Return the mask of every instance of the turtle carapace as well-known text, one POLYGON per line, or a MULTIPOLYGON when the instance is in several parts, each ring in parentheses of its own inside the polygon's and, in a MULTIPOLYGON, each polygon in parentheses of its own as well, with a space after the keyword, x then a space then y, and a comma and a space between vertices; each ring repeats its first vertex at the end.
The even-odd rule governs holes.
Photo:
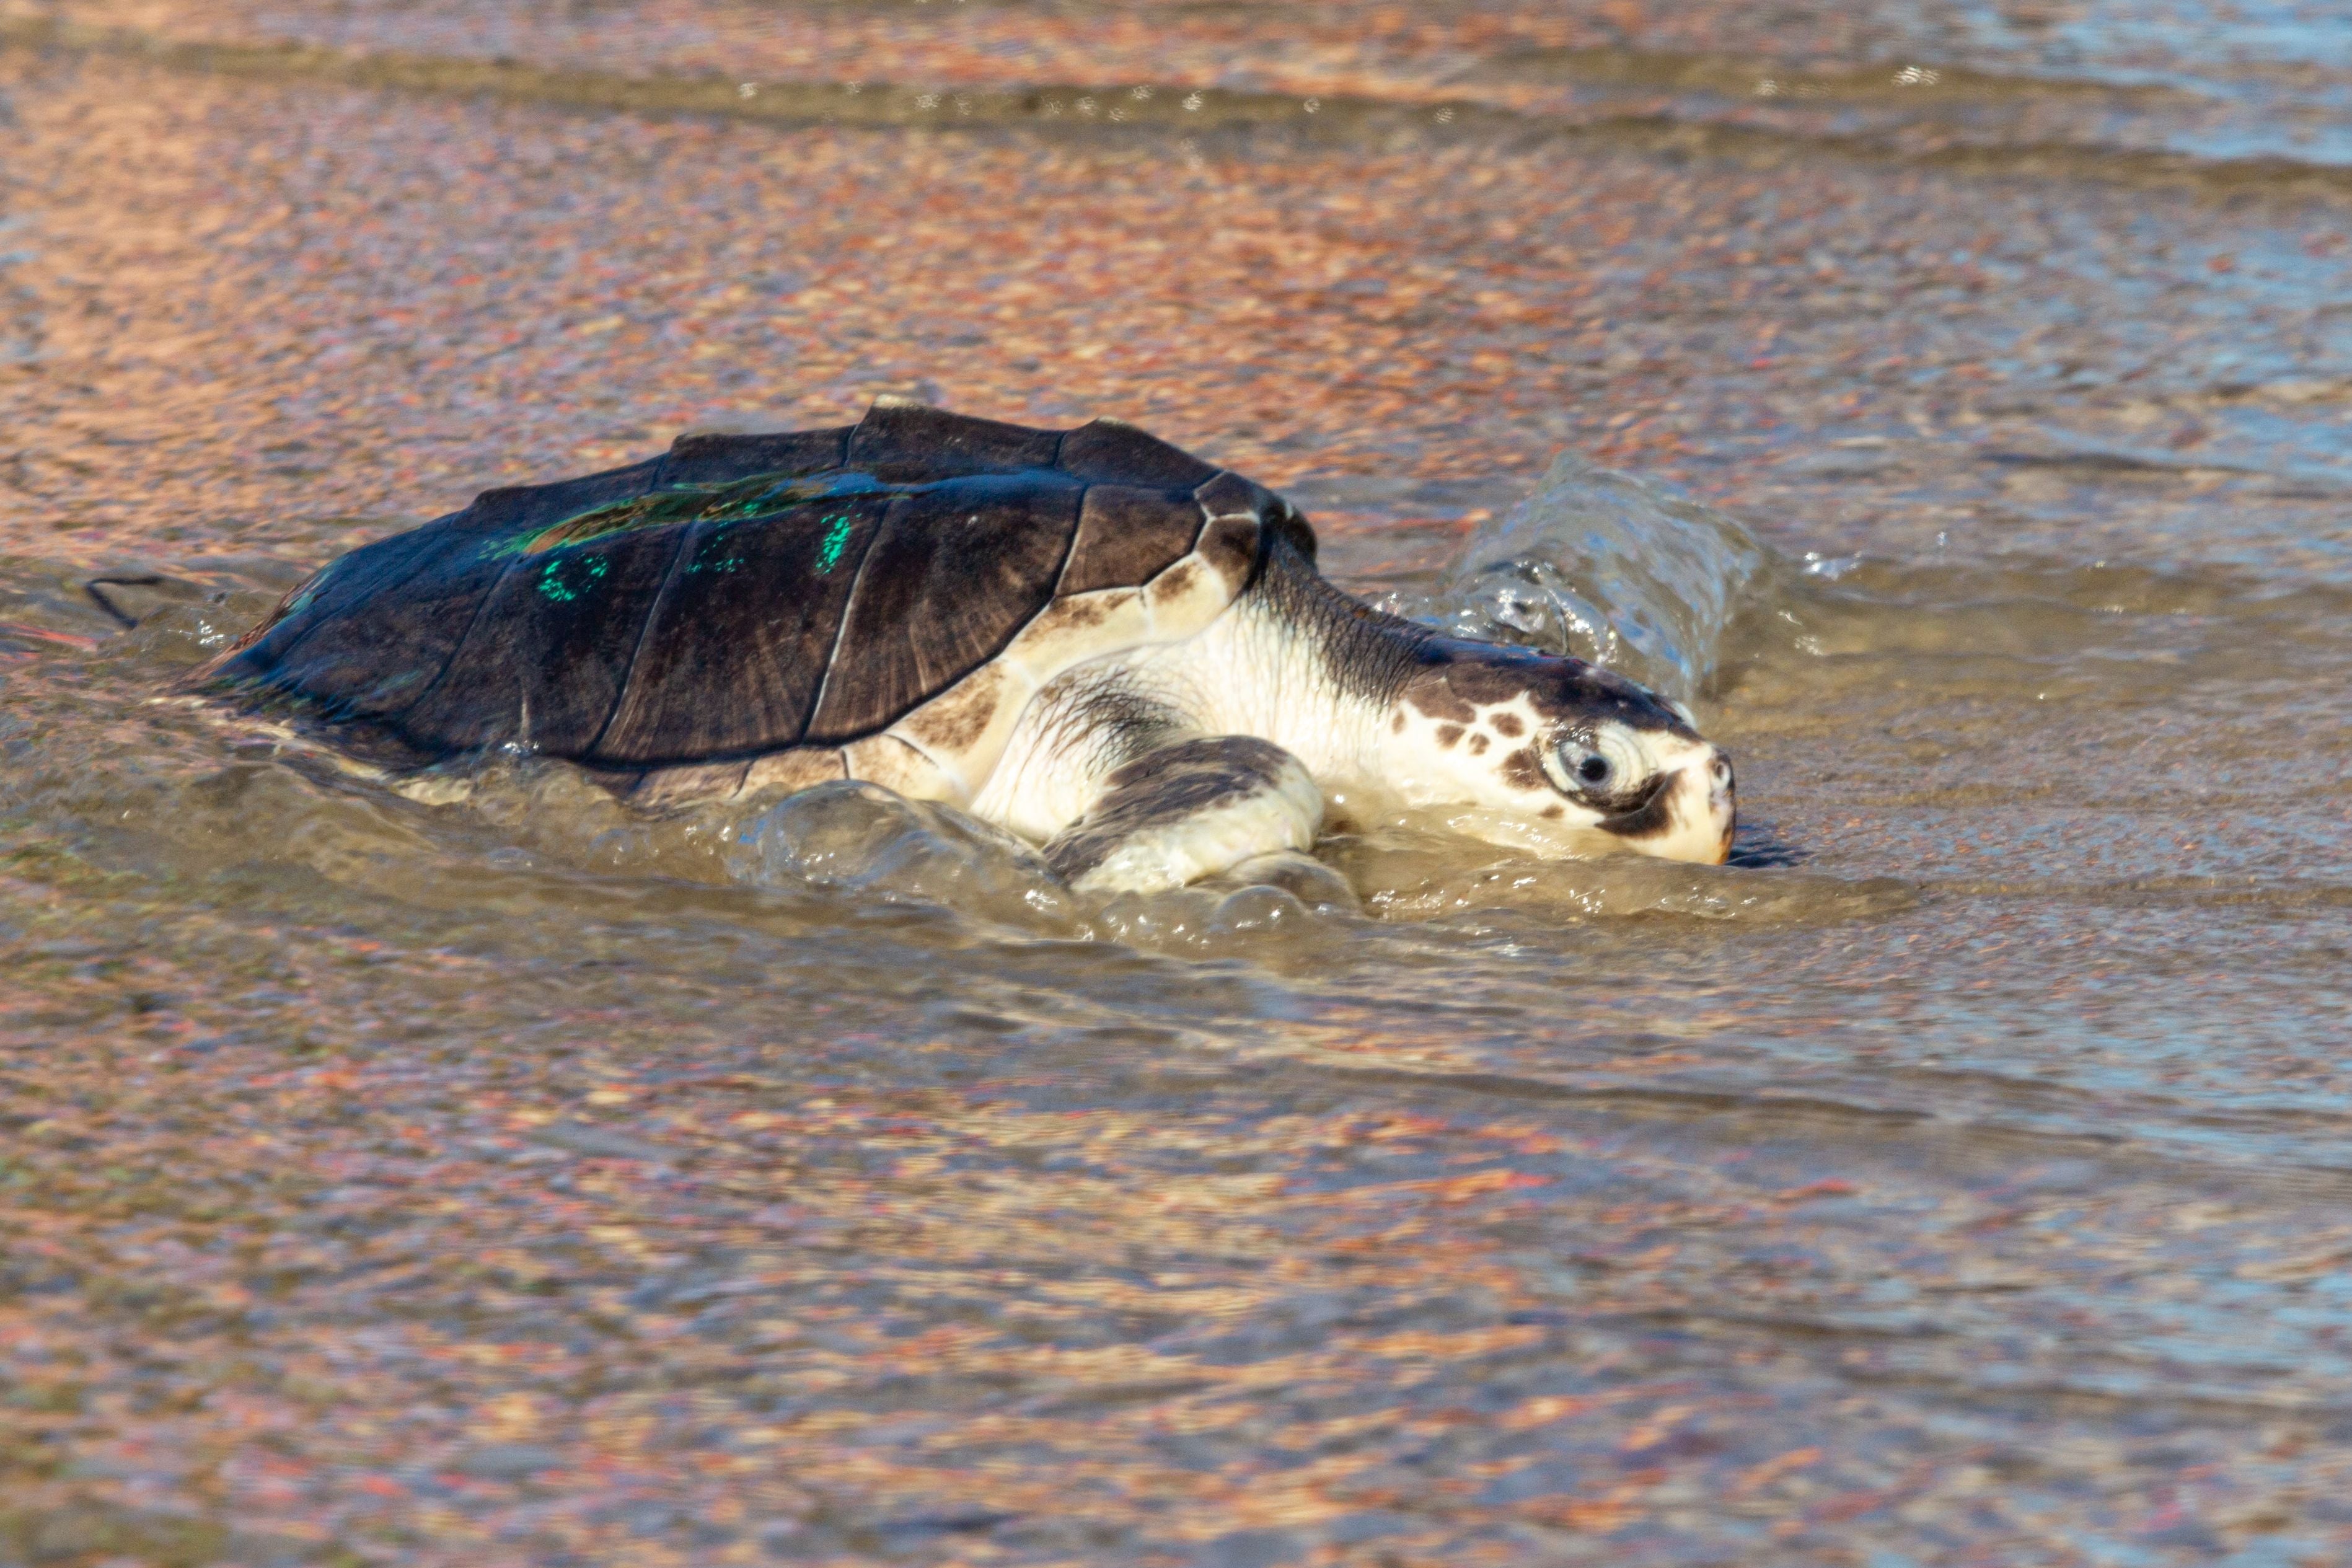
POLYGON ((196 690, 285 717, 370 762, 408 769, 495 747, 572 760, 633 802, 653 808, 857 779, 962 808, 1043 845, 1052 868, 1080 888, 1151 889, 1216 874, 1262 854, 1307 848, 1323 825, 1327 793, 1407 805, 1470 805, 1510 819, 1595 828, 1654 856, 1721 862, 1735 819, 1731 766, 1678 710, 1617 675, 1569 658, 1446 637, 1352 600, 1319 576, 1313 531, 1282 497, 1108 418, 1059 433, 884 401, 854 427, 772 435, 684 437, 663 457, 583 479, 486 492, 462 512, 345 554, 293 592, 268 620, 193 678, 196 690))

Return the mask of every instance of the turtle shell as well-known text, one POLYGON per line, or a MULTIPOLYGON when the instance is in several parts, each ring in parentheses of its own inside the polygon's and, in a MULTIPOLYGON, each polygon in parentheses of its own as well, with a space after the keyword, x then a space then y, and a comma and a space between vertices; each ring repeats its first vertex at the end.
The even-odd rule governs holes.
POLYGON ((509 745, 581 763, 650 802, 852 775, 935 798, 969 798, 986 779, 1030 694, 1070 667, 1129 648, 1191 637, 1234 600, 1277 537, 1313 559, 1312 531, 1282 498, 1117 420, 1045 431, 885 401, 852 427, 771 435, 682 437, 664 457, 584 479, 486 492, 463 511, 343 555, 290 595, 274 616, 195 679, 199 690, 297 717, 372 760, 407 766, 509 745))

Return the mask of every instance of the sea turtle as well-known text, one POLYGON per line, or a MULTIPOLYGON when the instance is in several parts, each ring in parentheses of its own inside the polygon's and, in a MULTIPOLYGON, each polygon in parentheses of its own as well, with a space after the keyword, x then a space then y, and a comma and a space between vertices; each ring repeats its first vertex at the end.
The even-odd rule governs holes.
POLYGON ((960 807, 1042 845, 1050 867, 1080 889, 1152 890, 1216 874, 1259 855, 1307 849, 1325 822, 1327 791, 1410 805, 1463 803, 1507 818, 1593 827, 1648 854, 1712 863, 1725 859, 1735 818, 1731 766, 1681 710, 1612 672, 1567 658, 1446 637, 1350 599, 1319 576, 1310 527, 1283 498, 1121 422, 1103 418, 1067 431, 1028 428, 886 399, 852 427, 764 435, 687 435, 658 458, 590 478, 486 492, 461 512, 347 553, 289 595, 272 616, 192 678, 194 690, 286 717, 376 764, 406 769, 499 747, 573 761, 631 802, 656 808, 855 779, 960 807))

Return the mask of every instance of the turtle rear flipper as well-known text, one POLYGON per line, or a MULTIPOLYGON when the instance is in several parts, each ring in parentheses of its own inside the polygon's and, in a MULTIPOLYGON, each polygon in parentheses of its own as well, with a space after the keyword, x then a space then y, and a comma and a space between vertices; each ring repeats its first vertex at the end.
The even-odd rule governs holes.
POLYGON ((1083 892, 1160 891, 1213 876, 1258 856, 1310 847, 1323 821, 1324 798, 1302 763, 1288 752, 1256 736, 1225 735, 1186 738, 1147 752, 1110 773, 1095 805, 1080 820, 1046 844, 1045 858, 1055 873, 1083 892))

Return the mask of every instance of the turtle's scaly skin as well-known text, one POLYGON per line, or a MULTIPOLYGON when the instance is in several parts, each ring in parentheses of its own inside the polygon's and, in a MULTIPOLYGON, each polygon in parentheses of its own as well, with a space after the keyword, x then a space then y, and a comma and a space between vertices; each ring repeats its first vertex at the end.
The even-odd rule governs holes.
POLYGON ((913 405, 880 404, 854 427, 777 435, 683 437, 662 458, 578 480, 486 492, 464 511, 344 555, 291 595, 272 618, 195 678, 196 689, 286 714, 362 756, 404 767, 509 744, 578 762, 646 803, 856 776, 934 798, 969 800, 985 780, 1029 696, 1074 664, 1192 636, 1233 602, 1278 535, 1312 558, 1312 531, 1281 498, 1121 423, 1101 420, 1064 433, 999 424, 913 405))

